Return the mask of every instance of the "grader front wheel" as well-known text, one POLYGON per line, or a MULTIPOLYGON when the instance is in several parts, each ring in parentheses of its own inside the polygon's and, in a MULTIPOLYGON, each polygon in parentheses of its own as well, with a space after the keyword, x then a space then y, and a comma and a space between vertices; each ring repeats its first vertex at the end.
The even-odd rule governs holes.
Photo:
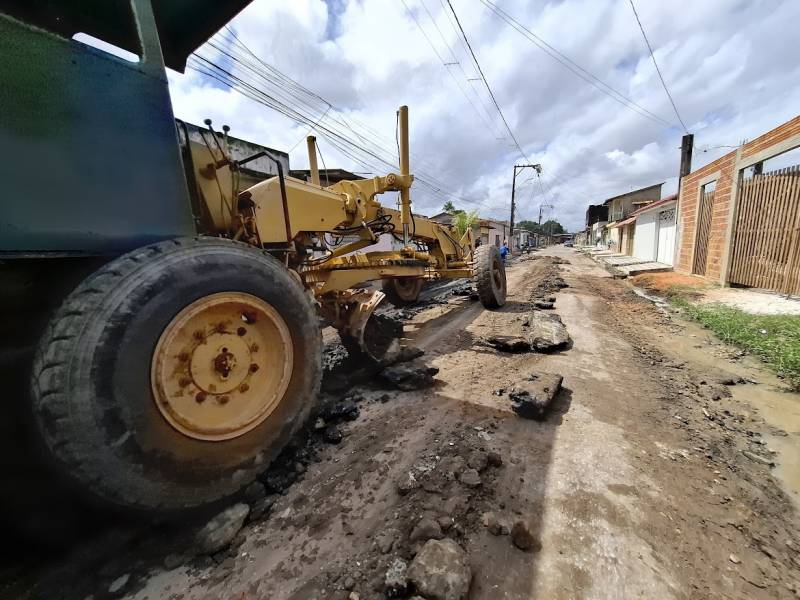
POLYGON ((504 263, 497 247, 490 245, 482 245, 476 249, 475 256, 474 277, 478 295, 484 307, 491 309, 502 307, 506 301, 506 276, 504 263))
POLYGON ((299 282, 280 262, 250 247, 221 239, 174 240, 143 248, 114 260, 79 285, 56 313, 40 343, 33 371, 34 413, 45 449, 62 472, 97 498, 122 507, 171 510, 188 508, 212 502, 235 492, 264 470, 306 419, 318 390, 321 374, 321 337, 315 310, 299 282))

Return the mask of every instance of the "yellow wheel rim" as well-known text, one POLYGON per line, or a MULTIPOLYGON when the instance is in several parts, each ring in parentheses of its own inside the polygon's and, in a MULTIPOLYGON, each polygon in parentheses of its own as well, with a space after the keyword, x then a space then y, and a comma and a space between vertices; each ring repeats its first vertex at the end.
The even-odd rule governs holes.
POLYGON ((246 434, 267 419, 282 400, 291 379, 293 363, 293 345, 288 327, 283 319, 271 305, 253 295, 237 292, 224 292, 210 295, 193 302, 176 315, 163 332, 156 346, 151 365, 151 384, 155 402, 160 412, 172 427, 191 438, 214 441, 228 440, 246 434))

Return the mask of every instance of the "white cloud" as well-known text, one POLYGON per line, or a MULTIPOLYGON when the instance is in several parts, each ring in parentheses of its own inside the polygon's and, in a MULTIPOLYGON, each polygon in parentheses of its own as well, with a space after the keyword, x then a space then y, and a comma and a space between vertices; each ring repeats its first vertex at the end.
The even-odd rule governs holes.
MULTIPOLYGON (((290 2, 255 0, 231 25, 260 58, 326 98, 346 114, 376 131, 388 153, 394 148, 395 109, 405 103, 411 110, 412 168, 433 175, 456 194, 481 203, 483 213, 506 218, 510 197, 512 164, 522 160, 510 142, 502 124, 482 83, 466 81, 477 74, 442 0, 405 0, 445 62, 453 62, 452 51, 460 64, 444 67, 399 0, 301 0, 290 2)), ((586 206, 635 187, 666 181, 665 194, 675 190, 681 127, 666 128, 629 110, 575 76, 487 10, 479 0, 452 0, 505 116, 530 160, 543 164, 542 186, 522 175, 518 192, 520 217, 535 219, 541 200, 557 205, 553 215, 571 229, 581 227, 586 206)), ((791 1, 676 0, 670 3, 640 2, 636 6, 681 115, 695 135, 697 167, 728 151, 703 147, 738 144, 794 116, 800 103, 800 49, 793 26, 800 17, 800 3, 791 1)), ((627 0, 494 0, 500 7, 585 68, 668 122, 678 122, 659 82, 627 0)), ((308 129, 234 92, 215 87, 195 73, 169 75, 176 116, 199 123, 205 116, 233 126, 233 134, 286 151, 302 140, 308 129)), ((361 171, 370 170, 344 155, 319 135, 327 165, 361 171)), ((445 200, 418 185, 412 191, 420 212, 436 213, 445 200)), ((306 166, 303 143, 290 155, 293 166, 306 166)))

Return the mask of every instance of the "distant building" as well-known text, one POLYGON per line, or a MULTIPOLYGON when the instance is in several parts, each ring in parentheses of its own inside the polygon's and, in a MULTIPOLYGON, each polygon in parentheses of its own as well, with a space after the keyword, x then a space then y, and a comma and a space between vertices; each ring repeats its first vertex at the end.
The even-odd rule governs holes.
MULTIPOLYGON (((479 218, 477 222, 473 227, 473 235, 474 239, 482 244, 492 244, 498 247, 509 240, 510 227, 508 221, 501 221, 490 219, 479 218)), ((452 225, 454 220, 454 215, 447 212, 442 212, 430 217, 430 220, 443 225, 452 225)), ((515 248, 519 246, 515 245, 515 248)))
MULTIPOLYGON (((336 168, 334 169, 319 169, 320 185, 327 186, 332 185, 341 181, 362 180, 366 178, 343 169, 336 168)), ((310 170, 306 169, 294 169, 288 172, 290 176, 303 181, 310 182, 310 170)))
POLYGON ((599 205, 591 205, 587 208, 585 224, 587 228, 591 228, 591 226, 598 222, 608 222, 608 207, 604 203, 599 205))
POLYGON ((441 212, 431 217, 430 216, 430 220, 440 224, 447 225, 452 225, 454 219, 454 215, 448 212, 441 212))
MULTIPOLYGON (((228 135, 227 142, 231 157, 235 160, 242 160, 262 152, 266 152, 281 163, 284 174, 288 175, 290 166, 288 153, 228 135)), ((244 190, 271 177, 278 175, 277 167, 274 161, 267 157, 263 156, 244 164, 240 170, 239 189, 244 190)), ((176 119, 179 135, 182 139, 188 135, 189 141, 204 145, 209 145, 216 150, 216 145, 209 129, 176 119)), ((220 142, 222 136, 218 135, 220 142)))
POLYGON ((479 238, 482 244, 491 244, 499 247, 508 240, 509 234, 509 224, 505 221, 499 221, 488 219, 480 219, 478 223, 479 233, 479 238))
POLYGON ((537 235, 534 233, 522 228, 515 228, 513 235, 513 247, 515 251, 526 246, 537 246, 537 235))
POLYGON ((631 253, 632 251, 635 223, 626 219, 634 212, 644 206, 660 199, 663 182, 635 190, 608 199, 602 204, 608 207, 608 220, 603 237, 604 243, 608 245, 609 249, 622 253, 631 253), (626 220, 625 224, 620 223, 626 220))

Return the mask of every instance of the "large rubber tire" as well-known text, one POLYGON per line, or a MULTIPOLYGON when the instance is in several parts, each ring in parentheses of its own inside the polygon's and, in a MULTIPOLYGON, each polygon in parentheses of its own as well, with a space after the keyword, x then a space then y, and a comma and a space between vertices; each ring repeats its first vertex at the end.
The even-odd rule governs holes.
POLYGON ((489 244, 477 247, 475 255, 475 282, 478 295, 481 302, 485 308, 494 309, 502 307, 506 301, 506 276, 504 263, 497 247, 489 244))
POLYGON ((409 277, 388 278, 382 281, 382 290, 386 295, 388 301, 395 306, 401 308, 417 302, 424 284, 424 280, 420 278, 409 277))
POLYGON ((211 503, 234 493, 262 473, 307 418, 317 394, 321 378, 321 336, 314 308, 302 286, 278 260, 246 245, 218 238, 171 240, 138 249, 111 262, 90 276, 71 293, 52 319, 38 347, 32 373, 34 416, 46 450, 60 471, 93 496, 114 506, 151 511, 175 511, 211 503), (151 362, 156 345, 164 329, 184 307, 211 294, 232 291, 250 294, 270 304, 287 324, 293 348, 293 369, 286 392, 270 416, 247 433, 226 441, 205 441, 185 435, 169 424, 155 404, 151 384, 151 362))

